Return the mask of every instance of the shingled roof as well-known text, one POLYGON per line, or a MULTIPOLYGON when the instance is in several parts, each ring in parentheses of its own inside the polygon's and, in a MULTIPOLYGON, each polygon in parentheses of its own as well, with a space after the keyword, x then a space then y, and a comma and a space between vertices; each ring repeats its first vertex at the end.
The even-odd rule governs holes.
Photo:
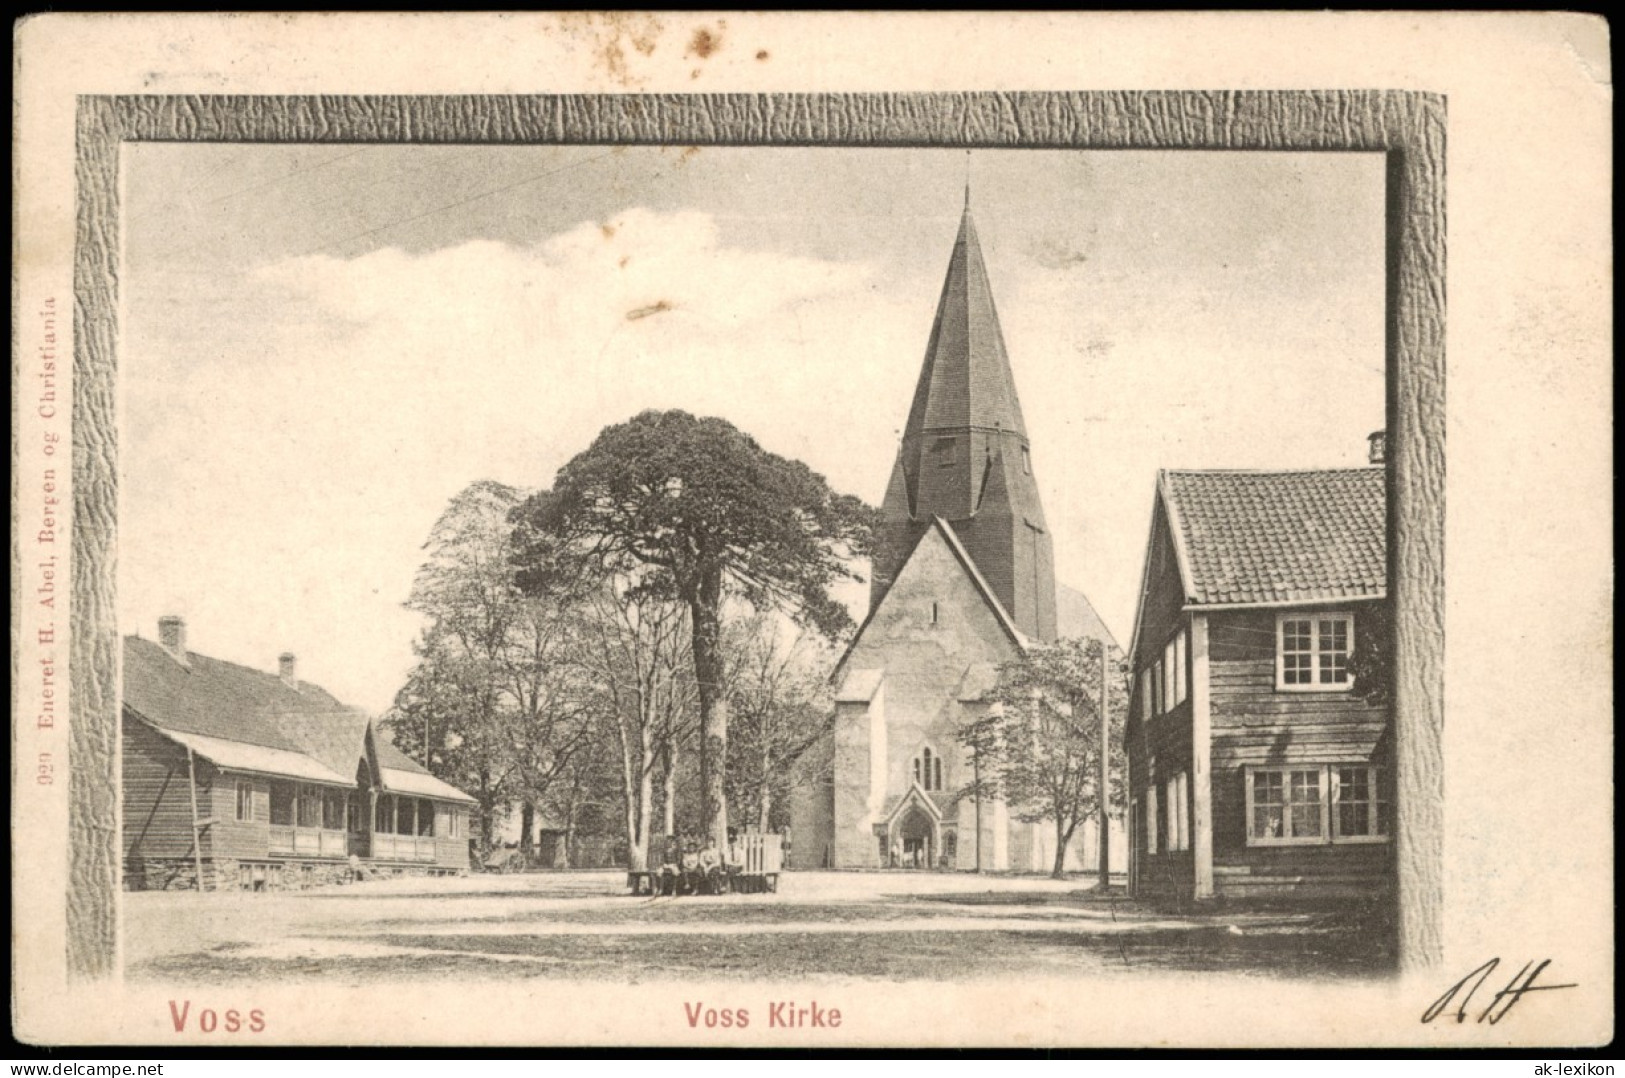
POLYGON ((1025 426, 967 195, 967 200, 940 297, 924 361, 905 429, 905 437, 939 429, 959 428, 1002 429, 1026 436, 1025 426))
POLYGON ((347 743, 353 734, 354 754, 339 774, 352 773, 362 748, 366 719, 311 682, 299 682, 296 689, 274 674, 188 651, 184 665, 159 643, 130 635, 124 640, 123 701, 126 707, 160 729, 296 752, 308 752, 316 741, 319 759, 331 756, 334 736, 343 736, 347 743))
POLYGON ((1163 471, 1158 482, 1172 525, 1177 555, 1188 601, 1196 605, 1266 605, 1385 597, 1386 591, 1386 516, 1385 477, 1382 467, 1287 471, 1163 471))
MULTIPOLYGON (((184 664, 159 643, 130 635, 124 639, 123 702, 128 710, 158 730, 221 765, 326 782, 351 783, 367 752, 366 739, 371 722, 365 713, 345 705, 317 685, 307 681, 286 682, 279 675, 187 651, 184 664), (242 745, 270 751, 243 752, 242 745)), ((473 800, 464 793, 430 776, 423 766, 400 751, 383 732, 375 731, 374 744, 379 767, 385 771, 385 788, 454 800, 473 800)))

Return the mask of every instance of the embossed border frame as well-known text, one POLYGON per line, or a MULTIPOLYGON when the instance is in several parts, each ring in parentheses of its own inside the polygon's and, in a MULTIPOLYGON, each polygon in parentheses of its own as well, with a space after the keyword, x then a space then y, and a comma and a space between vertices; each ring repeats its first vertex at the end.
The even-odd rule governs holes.
POLYGON ((1394 681, 1399 956, 1403 969, 1429 968, 1441 958, 1443 909, 1444 399, 1445 353, 1445 98, 1407 91, 1255 91, 489 96, 80 96, 77 110, 74 302, 69 835, 66 960, 70 976, 80 980, 114 976, 119 968, 118 907, 120 890, 119 641, 117 618, 119 164, 124 141, 893 147, 1380 152, 1386 157, 1386 397, 1389 589, 1395 608, 1394 681))

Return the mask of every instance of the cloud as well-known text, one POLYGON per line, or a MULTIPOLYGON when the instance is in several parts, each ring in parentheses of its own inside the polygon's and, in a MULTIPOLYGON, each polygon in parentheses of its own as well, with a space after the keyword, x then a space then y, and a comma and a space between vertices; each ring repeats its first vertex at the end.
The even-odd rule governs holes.
POLYGON ((128 416, 121 548, 126 629, 144 629, 169 611, 191 615, 199 649, 263 667, 282 649, 297 651, 310 678, 363 707, 383 708, 410 664, 415 617, 401 609, 429 528, 451 494, 481 477, 540 487, 603 427, 647 407, 676 407, 725 416, 778 452, 806 459, 842 488, 875 498, 905 400, 928 318, 888 292, 871 265, 728 246, 707 214, 632 209, 604 222, 585 222, 530 247, 481 240, 417 255, 388 248, 353 258, 301 256, 202 284, 150 275, 141 287, 164 303, 132 310, 125 387, 128 416))
POLYGON ((1034 239, 1026 245, 1026 254, 1036 265, 1049 270, 1064 270, 1083 265, 1089 260, 1089 256, 1081 249, 1062 242, 1056 238, 1046 236, 1034 239))

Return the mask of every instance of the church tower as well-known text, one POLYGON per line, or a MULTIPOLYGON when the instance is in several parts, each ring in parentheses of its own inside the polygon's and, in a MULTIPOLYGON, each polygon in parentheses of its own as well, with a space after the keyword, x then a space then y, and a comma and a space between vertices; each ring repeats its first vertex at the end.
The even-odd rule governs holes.
MULTIPOLYGON (((1085 596, 1054 580, 1052 545, 1034 476, 1033 456, 968 199, 884 501, 868 616, 833 671, 835 714, 828 739, 817 755, 821 781, 796 784, 790 800, 794 868, 1048 871, 1057 859, 1053 826, 1025 819, 996 798, 964 795, 976 776, 975 761, 959 738, 967 726, 990 714, 1001 666, 1058 637, 1111 640, 1085 596)), ((1088 824, 1062 855, 1072 863, 1086 864, 1088 824)))
POLYGON ((1032 454, 969 203, 969 191, 909 414, 882 506, 883 533, 873 565, 870 609, 877 607, 934 517, 947 520, 973 563, 1020 630, 1030 639, 1049 642, 1057 636, 1052 546, 1033 473, 1032 454))

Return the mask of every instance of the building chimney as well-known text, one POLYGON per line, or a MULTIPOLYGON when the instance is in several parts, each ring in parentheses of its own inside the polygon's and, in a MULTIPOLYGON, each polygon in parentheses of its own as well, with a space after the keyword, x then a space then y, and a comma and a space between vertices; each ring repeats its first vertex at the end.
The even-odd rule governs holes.
POLYGON ((187 663, 186 628, 184 619, 178 616, 162 616, 158 623, 159 642, 170 654, 182 663, 187 663))
POLYGON ((1369 447, 1368 460, 1371 465, 1380 465, 1385 463, 1385 431, 1377 431, 1368 436, 1369 447))
POLYGON ((299 684, 296 675, 296 656, 290 652, 283 652, 279 657, 279 675, 282 681, 289 687, 298 690, 299 684))

